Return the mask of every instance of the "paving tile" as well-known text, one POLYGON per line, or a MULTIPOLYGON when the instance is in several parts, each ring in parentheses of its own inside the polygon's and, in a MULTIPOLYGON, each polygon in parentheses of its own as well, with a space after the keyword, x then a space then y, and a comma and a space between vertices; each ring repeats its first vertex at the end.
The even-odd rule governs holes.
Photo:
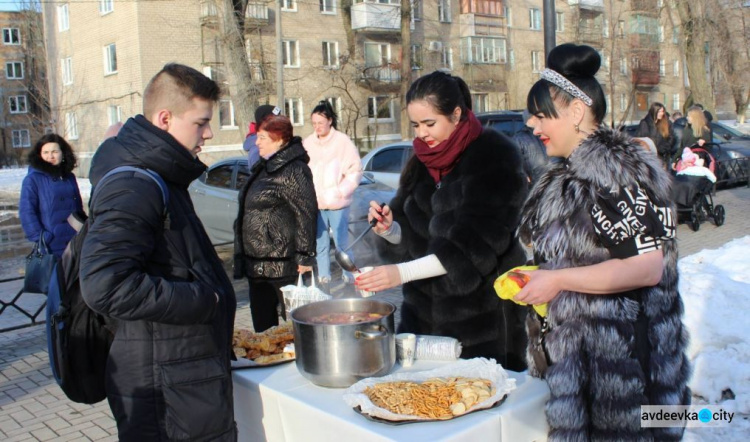
POLYGON ((94 425, 92 427, 81 430, 83 434, 93 440, 98 440, 105 437, 111 436, 111 434, 99 427, 94 425))
POLYGON ((59 436, 54 432, 48 428, 44 428, 39 430, 31 431, 31 433, 37 440, 42 441, 51 440, 56 438, 59 436))

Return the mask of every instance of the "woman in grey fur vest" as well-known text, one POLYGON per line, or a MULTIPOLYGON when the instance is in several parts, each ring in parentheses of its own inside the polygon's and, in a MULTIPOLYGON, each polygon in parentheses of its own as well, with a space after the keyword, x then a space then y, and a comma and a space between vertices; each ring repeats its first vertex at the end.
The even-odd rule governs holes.
POLYGON ((641 405, 689 405, 690 393, 687 383, 691 371, 685 352, 687 332, 682 322, 683 306, 678 290, 677 251, 675 240, 675 214, 670 202, 670 180, 656 155, 643 149, 623 134, 600 125, 607 111, 603 91, 594 76, 600 67, 600 57, 592 47, 564 44, 552 50, 540 79, 529 92, 527 105, 532 116, 528 123, 546 146, 548 155, 565 159, 542 176, 525 205, 520 232, 523 240, 532 242, 539 270, 527 273, 531 280, 514 299, 532 304, 548 303, 548 317, 529 316, 529 333, 528 359, 531 374, 546 377, 552 395, 545 408, 552 441, 624 440, 680 440, 684 428, 641 428, 641 405))
POLYGON ((371 202, 369 218, 379 220, 373 230, 389 242, 387 256, 397 264, 378 267, 358 277, 356 284, 364 290, 379 291, 403 284, 403 303, 399 332, 455 337, 462 342, 462 358, 482 357, 493 358, 505 368, 519 371, 525 369, 526 334, 524 329, 525 309, 496 295, 492 285, 498 275, 525 262, 526 256, 516 236, 522 205, 528 193, 526 177, 518 149, 512 141, 492 129, 484 129, 471 110, 471 96, 467 85, 461 78, 437 71, 421 77, 412 84, 406 96, 408 115, 415 132, 414 154, 403 171, 398 191, 392 202, 381 209, 377 201, 371 202))

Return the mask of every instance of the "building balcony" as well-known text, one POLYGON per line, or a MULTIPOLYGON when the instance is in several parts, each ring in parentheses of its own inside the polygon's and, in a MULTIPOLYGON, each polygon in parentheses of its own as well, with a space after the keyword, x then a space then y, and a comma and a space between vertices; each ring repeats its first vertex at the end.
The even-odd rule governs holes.
POLYGON ((486 15, 471 13, 467 13, 459 15, 460 29, 460 37, 483 36, 505 36, 506 28, 505 18, 501 16, 486 15))
POLYGON ((635 49, 654 49, 659 47, 659 39, 658 34, 654 33, 633 33, 628 35, 628 43, 630 48, 635 49))
POLYGON ((360 79, 360 84, 365 87, 375 92, 389 92, 396 91, 400 88, 401 78, 400 66, 396 64, 366 67, 362 71, 362 75, 360 79))
POLYGON ((632 82, 634 85, 647 86, 655 86, 659 84, 659 68, 660 52, 649 50, 631 50, 630 57, 631 55, 632 77, 632 82))
POLYGON ((603 44, 603 31, 602 27, 598 26, 594 26, 590 27, 580 27, 578 30, 578 39, 580 43, 590 45, 596 48, 600 48, 603 44))
POLYGON ((657 0, 631 0, 631 11, 634 12, 638 11, 639 12, 649 12, 654 14, 658 13, 658 9, 657 0))
POLYGON ((200 5, 200 19, 201 23, 207 24, 214 23, 218 22, 218 12, 216 7, 213 1, 201 0, 200 5))
POLYGON ((568 0, 568 4, 571 6, 578 6, 583 9, 588 9, 604 11, 604 0, 568 0))
POLYGON ((247 4, 246 12, 245 17, 245 26, 260 26, 268 24, 269 20, 269 9, 266 3, 252 2, 247 4))
POLYGON ((386 31, 399 32, 401 27, 401 9, 399 4, 385 4, 377 3, 363 2, 351 5, 351 17, 352 29, 356 31, 386 31))

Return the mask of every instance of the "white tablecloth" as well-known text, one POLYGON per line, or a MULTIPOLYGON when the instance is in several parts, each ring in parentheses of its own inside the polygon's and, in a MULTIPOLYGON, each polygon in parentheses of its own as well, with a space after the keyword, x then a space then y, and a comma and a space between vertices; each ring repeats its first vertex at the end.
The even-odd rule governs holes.
MULTIPOLYGON (((316 386, 300 375, 294 362, 273 367, 238 370, 233 373, 235 416, 239 429, 239 441, 329 442, 334 441, 483 441, 487 440, 509 442, 546 440, 547 426, 543 410, 550 393, 546 383, 520 373, 508 372, 517 382, 517 386, 499 407, 472 413, 447 421, 393 425, 370 421, 347 406, 342 399, 343 389, 327 388, 316 386)), ((421 371, 439 367, 447 363, 432 361, 416 361, 412 367, 405 369, 396 364, 395 371, 421 371)))

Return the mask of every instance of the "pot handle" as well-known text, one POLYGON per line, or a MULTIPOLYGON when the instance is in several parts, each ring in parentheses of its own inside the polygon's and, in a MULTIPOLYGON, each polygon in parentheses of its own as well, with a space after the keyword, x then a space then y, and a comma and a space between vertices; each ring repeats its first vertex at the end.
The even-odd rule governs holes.
POLYGON ((355 338, 358 339, 374 340, 388 337, 388 331, 380 326, 377 330, 371 331, 356 330, 354 334, 355 338))

